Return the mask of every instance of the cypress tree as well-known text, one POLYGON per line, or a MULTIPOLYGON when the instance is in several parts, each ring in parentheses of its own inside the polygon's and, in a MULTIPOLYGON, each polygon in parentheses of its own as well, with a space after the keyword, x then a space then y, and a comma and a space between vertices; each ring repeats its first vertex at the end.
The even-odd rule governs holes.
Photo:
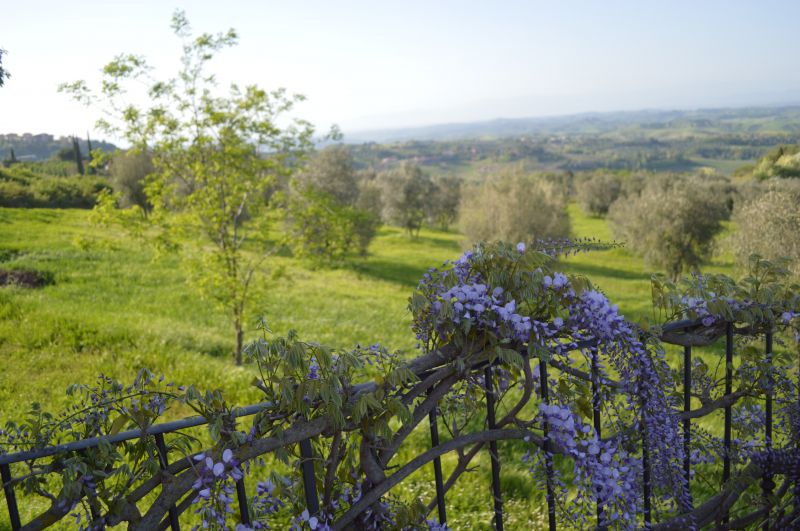
POLYGON ((77 168, 78 173, 81 175, 85 174, 83 163, 82 156, 77 138, 78 137, 72 136, 73 149, 77 168))

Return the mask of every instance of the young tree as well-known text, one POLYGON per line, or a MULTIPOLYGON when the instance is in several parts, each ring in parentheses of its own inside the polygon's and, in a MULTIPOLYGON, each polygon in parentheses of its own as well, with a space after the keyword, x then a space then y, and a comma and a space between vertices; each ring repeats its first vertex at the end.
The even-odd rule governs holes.
POLYGON ((144 189, 152 208, 148 222, 154 229, 142 233, 161 241, 180 244, 190 282, 228 314, 235 332, 234 356, 237 364, 241 364, 244 328, 258 272, 271 247, 268 238, 268 191, 278 178, 286 179, 310 144, 312 129, 307 122, 296 120, 283 127, 278 125, 278 118, 288 112, 301 97, 288 95, 283 88, 268 92, 256 86, 240 87, 234 84, 225 94, 217 88, 213 75, 207 73, 208 62, 221 50, 237 43, 235 30, 217 34, 203 34, 193 37, 185 13, 177 11, 172 20, 172 29, 183 42, 182 67, 175 78, 153 82, 146 60, 136 55, 122 55, 106 65, 99 95, 90 91, 85 82, 80 81, 61 87, 83 103, 99 105, 106 110, 106 117, 97 125, 105 131, 122 136, 133 148, 152 154, 153 170, 144 189), (147 83, 147 106, 133 104, 125 100, 133 80, 147 83))
POLYGON ((609 211, 609 217, 616 236, 621 239, 637 254, 643 257, 649 265, 663 269, 674 280, 686 269, 696 270, 700 264, 711 252, 714 238, 722 229, 721 222, 729 217, 728 198, 718 193, 717 187, 706 184, 695 178, 680 178, 674 175, 667 179, 654 176, 644 186, 640 193, 622 198, 614 203, 609 211))

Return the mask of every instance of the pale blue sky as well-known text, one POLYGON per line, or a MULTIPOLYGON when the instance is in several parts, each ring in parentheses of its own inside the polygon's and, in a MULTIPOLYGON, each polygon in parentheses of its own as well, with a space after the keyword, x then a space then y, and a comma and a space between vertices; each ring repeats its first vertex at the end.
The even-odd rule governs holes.
POLYGON ((80 133, 92 128, 96 115, 55 92, 58 83, 78 79, 96 80, 100 67, 119 52, 143 54, 166 75, 173 73, 180 50, 168 24, 174 8, 185 9, 196 31, 220 31, 233 27, 240 33, 240 46, 223 52, 213 64, 221 79, 273 88, 281 86, 309 97, 296 113, 324 129, 336 122, 346 131, 489 119, 614 110, 712 107, 800 102, 800 59, 798 39, 800 1, 538 1, 501 2, 439 1, 241 1, 233 0, 164 2, 143 0, 126 2, 8 0, 0 11, 0 47, 9 50, 3 62, 13 76, 0 91, 0 132, 80 133))

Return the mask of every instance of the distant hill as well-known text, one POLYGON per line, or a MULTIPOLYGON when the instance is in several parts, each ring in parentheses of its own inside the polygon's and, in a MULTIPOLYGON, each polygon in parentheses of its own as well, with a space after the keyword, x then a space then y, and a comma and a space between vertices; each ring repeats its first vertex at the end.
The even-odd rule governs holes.
POLYGON ((800 105, 793 106, 731 108, 688 110, 650 110, 580 114, 548 117, 507 119, 502 118, 480 122, 442 124, 409 128, 345 132, 345 142, 350 143, 376 142, 381 143, 414 140, 431 140, 438 141, 468 139, 492 139, 530 135, 584 135, 615 132, 625 136, 639 137, 644 136, 661 137, 668 131, 673 137, 675 133, 688 134, 756 134, 760 133, 795 134, 800 133, 800 105))
MULTIPOLYGON (((39 161, 46 160, 65 148, 72 148, 72 142, 70 137, 61 137, 57 138, 49 134, 15 134, 0 134, 0 160, 9 158, 11 149, 13 149, 16 159, 22 161, 39 161)), ((113 151, 117 149, 115 145, 104 141, 92 139, 92 148, 107 151, 113 151)), ((87 138, 79 139, 79 146, 84 155, 88 153, 87 138)))

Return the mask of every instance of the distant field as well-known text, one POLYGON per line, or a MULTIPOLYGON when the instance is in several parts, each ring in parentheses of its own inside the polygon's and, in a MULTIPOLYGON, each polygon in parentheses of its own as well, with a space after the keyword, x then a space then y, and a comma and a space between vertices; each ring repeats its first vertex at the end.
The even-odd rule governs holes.
MULTIPOLYGON (((52 273, 54 284, 38 289, 1 288, 0 298, 0 423, 22 415, 33 400, 52 407, 63 403, 64 389, 72 382, 92 382, 100 371, 122 379, 131 378, 139 368, 148 367, 180 383, 193 382, 201 389, 221 388, 234 404, 257 402, 259 394, 250 386, 251 368, 235 368, 230 357, 232 334, 225 317, 188 287, 175 256, 156 260, 120 232, 101 234, 87 222, 88 211, 66 210, 0 209, 0 252, 8 261, 0 267, 29 268, 52 273), (106 245, 80 246, 93 238, 106 245)), ((410 239, 399 229, 384 227, 371 245, 369 257, 349 268, 315 270, 289 257, 279 256, 271 261, 265 275, 281 270, 258 305, 277 334, 295 327, 303 338, 341 347, 379 342, 414 354, 414 341, 405 304, 423 272, 461 254, 459 234, 423 230, 419 239, 410 239)), ((576 256, 563 263, 569 272, 586 275, 618 303, 622 312, 634 320, 650 316, 649 287, 650 271, 624 248, 576 256)), ((539 528, 545 517, 542 497, 521 461, 511 455, 512 445, 504 446, 503 486, 510 530, 539 528)), ((483 455, 479 471, 462 479, 447 498, 453 529, 490 529, 491 509, 488 485, 488 461, 483 455)), ((574 205, 570 209, 574 235, 612 239, 605 219, 586 217, 574 205)), ((397 491, 405 496, 432 495, 430 477, 413 476, 397 491)), ((713 270, 731 273, 732 265, 728 259, 710 264, 713 270)), ((430 444, 422 430, 412 444, 430 444)), ((7 521, 4 504, 0 504, 0 530, 7 521)), ((445 471, 454 465, 453 455, 444 459, 445 471)))
POLYGON ((752 164, 756 162, 755 160, 739 160, 717 159, 713 159, 697 157, 692 157, 691 160, 699 165, 713 168, 717 170, 721 173, 727 176, 732 176, 737 169, 748 164, 752 164))

